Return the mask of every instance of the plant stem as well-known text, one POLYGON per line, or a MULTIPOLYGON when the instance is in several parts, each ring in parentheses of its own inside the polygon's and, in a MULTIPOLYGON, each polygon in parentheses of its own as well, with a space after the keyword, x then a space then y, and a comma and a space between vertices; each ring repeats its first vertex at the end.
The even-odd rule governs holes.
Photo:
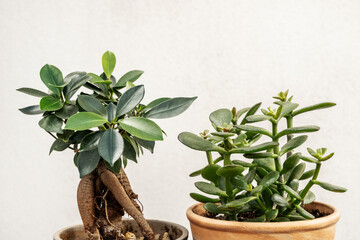
POLYGON ((209 151, 207 151, 206 154, 209 165, 213 165, 214 163, 211 152, 209 151))
POLYGON ((232 163, 230 157, 230 153, 227 152, 223 154, 224 160, 224 166, 229 165, 233 164, 232 163))
POLYGON ((266 211, 267 209, 265 205, 263 203, 259 198, 259 195, 256 200, 258 204, 259 204, 263 211, 266 211))
MULTIPOLYGON (((292 116, 288 116, 287 118, 286 116, 287 124, 287 128, 292 128, 293 126, 293 118, 292 116)), ((294 137, 292 136, 294 135, 290 134, 288 135, 287 136, 287 142, 291 140, 294 137)), ((292 153, 290 150, 287 154, 287 158, 289 158, 292 154, 292 153)))
MULTIPOLYGON (((273 141, 279 143, 279 140, 276 138, 275 137, 277 133, 277 123, 272 123, 272 129, 273 141)), ((275 162, 276 170, 276 171, 281 172, 282 167, 281 169, 280 157, 279 156, 274 159, 275 162)), ((278 156, 279 151, 279 147, 278 145, 272 150, 274 150, 274 154, 277 154, 278 156)))

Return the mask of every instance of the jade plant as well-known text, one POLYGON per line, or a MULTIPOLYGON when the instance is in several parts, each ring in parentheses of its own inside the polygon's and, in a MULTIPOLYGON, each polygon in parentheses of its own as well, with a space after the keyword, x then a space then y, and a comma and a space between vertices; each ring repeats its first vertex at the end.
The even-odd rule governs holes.
POLYGON ((141 228, 145 239, 154 240, 154 233, 145 219, 138 201, 138 195, 133 192, 124 170, 129 160, 137 163, 138 156, 146 149, 153 153, 155 141, 163 140, 163 130, 154 122, 149 119, 162 119, 177 116, 186 110, 196 98, 177 97, 173 98, 165 97, 156 99, 148 104, 141 103, 145 93, 144 85, 137 85, 133 83, 142 75, 144 71, 135 70, 127 72, 118 80, 112 75, 116 62, 115 55, 107 50, 102 57, 103 74, 98 75, 93 73, 79 72, 73 72, 64 77, 57 67, 47 64, 40 69, 40 78, 48 89, 48 93, 31 88, 21 88, 16 90, 26 94, 41 98, 39 104, 19 109, 23 113, 31 115, 40 114, 42 117, 38 125, 55 139, 49 152, 71 149, 74 153, 74 163, 78 170, 81 178, 78 188, 77 195, 78 207, 88 239, 102 239, 110 237, 114 239, 123 239, 122 228, 122 218, 124 211, 134 218, 141 228), (86 91, 76 95, 80 88, 86 91))
POLYGON ((315 195, 310 190, 313 185, 317 185, 327 190, 335 192, 346 192, 345 188, 337 186, 319 180, 319 172, 323 163, 333 157, 334 153, 326 154, 326 148, 319 148, 315 150, 307 147, 307 153, 301 153, 295 149, 304 144, 308 137, 301 134, 319 131, 319 127, 314 125, 300 126, 294 125, 294 117, 315 110, 332 107, 335 103, 327 102, 302 108, 296 103, 292 103, 292 97, 288 98, 288 91, 279 93, 275 98, 275 108, 261 109, 262 114, 255 114, 262 103, 239 110, 220 109, 211 113, 209 118, 215 131, 210 133, 206 130, 198 135, 188 132, 183 132, 177 137, 183 144, 193 149, 206 152, 207 165, 201 169, 190 174, 191 178, 199 175, 207 181, 200 181, 195 183, 196 188, 202 192, 216 197, 210 197, 196 193, 191 193, 190 196, 197 201, 204 203, 204 207, 210 216, 223 218, 227 220, 240 221, 266 222, 275 221, 291 221, 309 219, 316 217, 303 206, 309 204, 315 200, 315 195), (279 123, 286 120, 286 129, 279 130, 279 123), (262 126, 269 125, 270 130, 252 124, 263 121, 262 126), (261 138, 265 139, 260 145, 255 143, 261 138), (306 172, 307 163, 312 167, 306 172), (305 188, 299 187, 306 183, 305 188))

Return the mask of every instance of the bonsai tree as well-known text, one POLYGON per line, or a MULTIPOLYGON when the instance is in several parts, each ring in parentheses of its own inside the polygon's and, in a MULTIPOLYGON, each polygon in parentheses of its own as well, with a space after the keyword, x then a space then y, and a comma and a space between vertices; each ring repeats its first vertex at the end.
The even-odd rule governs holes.
POLYGON ((137 201, 139 196, 133 192, 124 170, 129 160, 137 163, 137 159, 144 149, 148 150, 153 153, 155 142, 163 140, 163 130, 149 118, 160 119, 174 117, 185 111, 197 97, 187 98, 183 97, 171 98, 167 97, 159 98, 146 105, 141 103, 145 93, 144 85, 137 85, 133 83, 142 75, 144 71, 134 70, 126 73, 118 80, 112 75, 116 62, 115 55, 107 50, 102 57, 102 65, 104 72, 99 75, 93 73, 79 72, 70 73, 64 79, 61 72, 57 67, 47 64, 40 69, 40 78, 49 90, 47 93, 31 88, 21 88, 16 90, 40 98, 40 104, 18 109, 24 113, 30 115, 41 114, 42 118, 38 125, 55 139, 50 149, 50 153, 70 149, 74 152, 74 163, 78 170, 81 178, 77 192, 78 208, 89 239, 102 239, 108 237, 119 239, 123 238, 121 230, 124 211, 134 218, 141 228, 146 239, 154 240, 154 233, 142 214, 142 210, 137 201), (75 95, 83 86, 91 91, 75 95))
POLYGON ((276 108, 261 109, 262 114, 256 115, 257 111, 260 107, 261 103, 256 104, 252 107, 239 110, 220 109, 211 113, 209 119, 216 132, 203 131, 200 136, 187 132, 181 133, 178 138, 183 144, 193 149, 206 152, 207 165, 201 169, 190 174, 191 177, 200 175, 207 181, 199 181, 194 184, 201 192, 216 196, 212 198, 196 193, 191 193, 190 196, 197 201, 204 203, 204 207, 211 217, 218 217, 234 221, 253 221, 257 222, 274 221, 292 221, 308 219, 314 219, 316 215, 304 209, 304 205, 311 203, 315 200, 315 195, 310 190, 313 185, 317 185, 327 190, 335 192, 346 192, 345 188, 333 185, 319 180, 319 172, 323 163, 333 157, 334 153, 326 154, 327 148, 307 149, 308 155, 295 150, 307 141, 307 135, 293 136, 299 134, 315 132, 321 129, 316 125, 300 126, 294 126, 294 117, 315 110, 331 107, 336 104, 329 102, 322 103, 298 109, 299 104, 291 102, 293 97, 287 98, 288 90, 275 97, 276 108), (258 122, 268 122, 270 130, 252 124, 258 122), (286 129, 279 130, 278 126, 281 121, 286 121, 286 129), (299 187, 300 181, 308 181, 304 188, 299 187), (307 171, 305 162, 315 166, 307 171), (263 143, 254 145, 261 138, 267 138, 263 143))

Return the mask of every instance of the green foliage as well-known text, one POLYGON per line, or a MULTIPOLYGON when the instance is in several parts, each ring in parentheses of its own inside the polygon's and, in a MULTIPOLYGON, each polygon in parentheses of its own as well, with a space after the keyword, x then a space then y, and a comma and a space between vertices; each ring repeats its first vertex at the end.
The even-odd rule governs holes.
POLYGON ((199 181, 195 183, 196 188, 203 193, 217 196, 217 198, 211 198, 202 194, 194 193, 189 194, 194 200, 204 203, 204 209, 211 213, 224 215, 227 220, 238 220, 238 214, 245 212, 254 212, 256 217, 246 221, 255 222, 273 221, 277 222, 313 219, 313 215, 305 210, 303 206, 315 201, 315 195, 309 190, 313 185, 317 185, 326 190, 334 192, 346 192, 345 188, 317 180, 322 163, 333 157, 334 153, 326 154, 326 148, 320 148, 316 150, 310 148, 306 149, 310 156, 306 156, 299 152, 293 152, 304 144, 308 137, 307 135, 293 136, 295 134, 309 133, 319 131, 319 127, 314 125, 300 126, 293 126, 293 119, 296 115, 319 109, 327 108, 336 105, 332 103, 322 103, 298 109, 298 104, 291 102, 292 97, 288 98, 288 90, 275 97, 276 108, 261 109, 262 115, 256 113, 260 107, 260 102, 249 108, 244 108, 238 111, 234 108, 230 110, 222 108, 211 113, 209 119, 216 132, 203 131, 200 136, 187 132, 180 133, 178 138, 183 144, 192 149, 206 152, 207 166, 190 174, 191 177, 201 176, 205 181, 199 181), (268 129, 253 124, 259 122, 268 122, 272 128, 268 129), (279 123, 286 119, 286 128, 281 131, 277 130, 279 123), (306 166, 305 161, 316 166, 305 172, 306 166), (303 189, 298 189, 301 181, 308 181, 303 189), (258 144, 254 143, 264 136, 264 142, 258 144), (279 140, 286 136, 286 141, 283 145, 279 140), (239 153, 243 156, 245 160, 239 160, 239 153), (236 160, 231 159, 236 154, 236 160))
POLYGON ((20 88, 16 90, 34 97, 41 98, 38 104, 19 109, 23 113, 29 115, 42 114, 42 118, 39 122, 39 126, 52 135, 55 139, 50 149, 50 153, 54 151, 63 151, 68 148, 75 151, 74 162, 78 169, 81 177, 91 173, 97 166, 100 161, 105 161, 109 169, 115 172, 119 172, 120 168, 127 166, 127 159, 137 162, 137 157, 146 149, 153 153, 156 141, 163 140, 163 131, 158 125, 148 118, 167 118, 177 116, 186 110, 197 97, 187 98, 183 97, 173 98, 163 97, 155 100, 146 105, 141 103, 145 93, 144 85, 135 86, 134 82, 142 75, 144 71, 136 70, 127 72, 117 81, 113 74, 116 63, 116 56, 108 50, 102 57, 103 73, 99 75, 80 71, 72 72, 64 77, 57 67, 47 64, 40 69, 40 78, 47 88, 48 93, 32 88, 20 88), (72 99, 80 89, 85 90, 72 99))

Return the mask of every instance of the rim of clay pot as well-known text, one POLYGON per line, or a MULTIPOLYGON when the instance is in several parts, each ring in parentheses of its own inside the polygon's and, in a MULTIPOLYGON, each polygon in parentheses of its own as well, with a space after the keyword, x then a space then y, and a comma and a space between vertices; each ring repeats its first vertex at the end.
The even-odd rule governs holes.
MULTIPOLYGON (((183 226, 176 223, 171 222, 167 221, 152 219, 147 219, 147 221, 151 224, 165 224, 170 225, 177 228, 182 232, 181 236, 176 239, 183 240, 187 239, 188 235, 188 230, 184 227, 183 226)), ((78 225, 68 226, 70 227, 65 227, 56 232, 53 237, 54 240, 61 240, 60 235, 66 231, 83 231, 83 229, 84 229, 82 224, 76 224, 78 225)), ((124 222, 133 222, 136 220, 130 219, 123 219, 124 222)))
POLYGON ((201 227, 222 231, 233 232, 251 232, 255 231, 261 233, 275 233, 273 232, 283 233, 319 229, 334 225, 339 221, 340 215, 337 209, 330 205, 324 203, 318 202, 313 202, 306 207, 308 208, 325 209, 331 214, 327 216, 322 217, 310 220, 295 221, 289 222, 273 222, 269 223, 249 222, 242 222, 228 221, 208 218, 199 215, 199 213, 204 213, 203 203, 199 203, 192 206, 188 209, 186 215, 190 222, 201 227))

